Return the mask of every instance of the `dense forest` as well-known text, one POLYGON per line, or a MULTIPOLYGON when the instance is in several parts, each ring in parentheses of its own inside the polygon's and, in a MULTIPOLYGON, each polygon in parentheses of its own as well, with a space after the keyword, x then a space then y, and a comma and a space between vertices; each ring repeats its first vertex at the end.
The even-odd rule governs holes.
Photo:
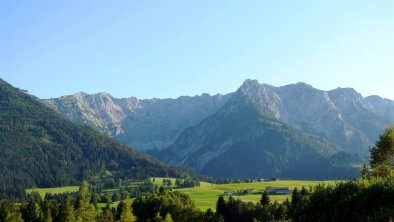
POLYGON ((134 150, 89 127, 72 123, 52 110, 41 104, 36 98, 21 90, 15 88, 0 79, 0 197, 22 197, 25 188, 38 187, 51 187, 78 184, 84 179, 91 181, 96 181, 106 177, 126 179, 136 178, 141 179, 151 176, 167 176, 183 178, 195 177, 193 173, 183 169, 169 166, 149 156, 134 150))

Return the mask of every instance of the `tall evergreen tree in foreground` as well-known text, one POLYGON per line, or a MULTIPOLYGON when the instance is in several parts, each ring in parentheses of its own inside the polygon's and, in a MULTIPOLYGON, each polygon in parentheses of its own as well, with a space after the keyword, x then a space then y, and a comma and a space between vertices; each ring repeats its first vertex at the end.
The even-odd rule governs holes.
POLYGON ((135 216, 132 213, 132 211, 130 205, 126 203, 128 202, 121 201, 120 205, 121 204, 122 204, 120 218, 120 222, 135 222, 136 220, 135 216))
POLYGON ((79 188, 79 190, 76 204, 76 211, 77 221, 87 222, 94 221, 95 217, 96 217, 96 213, 94 205, 90 203, 91 195, 91 194, 88 189, 88 183, 85 181, 83 181, 79 188))
POLYGON ((270 198, 267 191, 265 190, 262 195, 260 201, 260 203, 264 206, 268 206, 270 203, 270 198))

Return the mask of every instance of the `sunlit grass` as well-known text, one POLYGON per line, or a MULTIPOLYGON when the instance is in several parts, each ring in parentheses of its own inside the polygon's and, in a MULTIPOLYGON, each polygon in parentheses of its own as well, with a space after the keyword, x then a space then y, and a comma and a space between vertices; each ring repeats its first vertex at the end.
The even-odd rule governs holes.
POLYGON ((44 197, 46 194, 47 193, 53 194, 68 193, 66 192, 70 193, 77 192, 79 188, 79 186, 64 186, 64 187, 46 188, 36 188, 26 189, 26 193, 28 194, 35 191, 39 193, 41 197, 44 197))
MULTIPOLYGON (((309 188, 321 184, 334 184, 338 181, 314 181, 292 180, 287 180, 263 182, 227 184, 213 184, 205 182, 201 182, 199 187, 193 188, 175 188, 175 179, 170 177, 174 190, 188 194, 195 203, 197 207, 202 210, 210 209, 215 210, 217 200, 219 196, 224 194, 224 192, 228 192, 237 193, 237 191, 248 189, 253 189, 252 194, 242 195, 238 195, 234 194, 233 197, 237 199, 239 198, 243 201, 256 203, 260 200, 261 194, 268 186, 277 187, 288 187, 292 191, 295 187, 299 188, 303 187, 309 188)), ((26 192, 30 193, 36 190, 43 198, 46 193, 56 194, 69 192, 70 193, 78 191, 79 186, 64 186, 66 187, 46 188, 37 188, 27 189, 26 192)), ((287 194, 283 195, 270 195, 271 200, 281 202, 285 201, 287 199, 291 200, 291 194, 287 194)), ((153 183, 159 186, 163 186, 162 180, 165 178, 152 178, 153 183)), ((114 188, 112 189, 106 189, 106 192, 115 192, 120 189, 114 188)), ((98 203, 99 210, 107 205, 104 203, 98 203)), ((111 207, 115 207, 118 205, 119 201, 110 204, 111 207)), ((138 184, 138 182, 134 182, 127 185, 133 186, 138 184)), ((127 199, 130 204, 134 199, 127 199)))
MULTIPOLYGON (((277 187, 288 187, 292 191, 295 187, 300 188, 304 187, 308 188, 320 184, 335 184, 337 181, 313 181, 291 180, 282 180, 280 181, 259 182, 251 183, 221 184, 212 184, 204 182, 200 182, 200 187, 192 188, 187 188, 173 189, 187 194, 188 194, 195 203, 198 208, 202 210, 205 210, 209 208, 215 210, 217 198, 225 192, 230 192, 235 193, 240 190, 253 189, 252 194, 242 195, 233 195, 234 198, 239 199, 243 201, 256 203, 260 200, 261 194, 268 186, 277 187)), ((281 202, 285 201, 288 197, 289 201, 291 198, 291 194, 286 194, 284 195, 270 195, 271 200, 281 202)), ((163 178, 155 178, 154 184, 161 186, 163 178)), ((172 179, 172 184, 175 185, 175 179, 172 179)))

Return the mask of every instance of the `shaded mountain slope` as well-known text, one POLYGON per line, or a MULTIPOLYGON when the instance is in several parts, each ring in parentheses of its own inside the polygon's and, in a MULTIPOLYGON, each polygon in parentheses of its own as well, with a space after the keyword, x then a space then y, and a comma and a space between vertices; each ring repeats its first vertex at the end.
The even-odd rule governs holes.
POLYGON ((178 138, 173 145, 162 151, 157 155, 164 161, 193 169, 203 174, 220 177, 253 178, 266 177, 288 177, 302 179, 332 179, 353 177, 357 175, 358 169, 336 165, 330 158, 335 155, 342 152, 340 148, 327 141, 314 136, 302 133, 292 127, 280 122, 260 109, 256 108, 255 104, 240 89, 228 103, 221 108, 218 112, 204 120, 196 126, 186 129, 178 138))
POLYGON ((143 178, 149 176, 162 176, 169 175, 179 177, 187 177, 191 175, 188 171, 175 167, 171 167, 151 157, 134 150, 88 127, 72 123, 44 105, 34 97, 20 90, 13 87, 4 81, 0 79, 0 195, 17 195, 25 188, 34 186, 45 187, 76 184, 83 179, 91 179, 96 178, 103 174, 109 174, 116 178, 143 178))
MULTIPOLYGON (((391 124, 394 124, 394 101, 381 98, 377 96, 363 97, 352 88, 340 88, 329 91, 320 90, 304 83, 300 83, 277 87, 261 84, 256 80, 246 80, 240 88, 245 97, 250 101, 254 108, 265 115, 287 124, 303 132, 326 138, 331 142, 341 147, 347 152, 362 155, 368 155, 368 150, 384 129, 391 124)), ((90 95, 83 93, 78 93, 73 95, 42 101, 48 106, 75 122, 88 124, 96 127, 100 130, 109 134, 115 138, 140 150, 159 150, 171 145, 183 130, 196 125, 201 121, 217 112, 235 93, 211 96, 207 94, 192 97, 184 96, 174 99, 156 99, 140 100, 133 97, 121 99, 114 98, 107 93, 102 93, 90 95)))

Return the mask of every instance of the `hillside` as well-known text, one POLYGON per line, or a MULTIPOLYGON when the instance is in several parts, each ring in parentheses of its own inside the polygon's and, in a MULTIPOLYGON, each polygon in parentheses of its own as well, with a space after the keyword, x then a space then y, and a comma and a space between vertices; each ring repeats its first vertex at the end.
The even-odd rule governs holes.
POLYGON ((4 81, 0 79, 0 195, 18 196, 24 188, 33 187, 46 187, 78 184, 83 178, 90 180, 99 178, 103 175, 110 175, 114 178, 143 178, 149 176, 159 176, 172 175, 180 177, 190 176, 189 172, 175 167, 171 167, 151 157, 134 150, 89 127, 75 124, 45 106, 36 98, 20 90, 13 87, 4 81))
MULTIPOLYGON (((340 166, 336 164, 344 158, 349 158, 349 154, 342 152, 341 148, 321 138, 303 133, 288 125, 278 121, 267 113, 260 110, 250 101, 240 89, 229 102, 216 113, 195 126, 187 129, 180 135, 173 145, 161 151, 157 156, 168 163, 180 165, 197 171, 203 174, 218 177, 247 178, 258 178, 281 177, 304 179, 332 179, 347 178, 357 176, 358 170, 347 165, 340 166)), ((359 163, 360 159, 356 158, 355 162, 359 163)))

